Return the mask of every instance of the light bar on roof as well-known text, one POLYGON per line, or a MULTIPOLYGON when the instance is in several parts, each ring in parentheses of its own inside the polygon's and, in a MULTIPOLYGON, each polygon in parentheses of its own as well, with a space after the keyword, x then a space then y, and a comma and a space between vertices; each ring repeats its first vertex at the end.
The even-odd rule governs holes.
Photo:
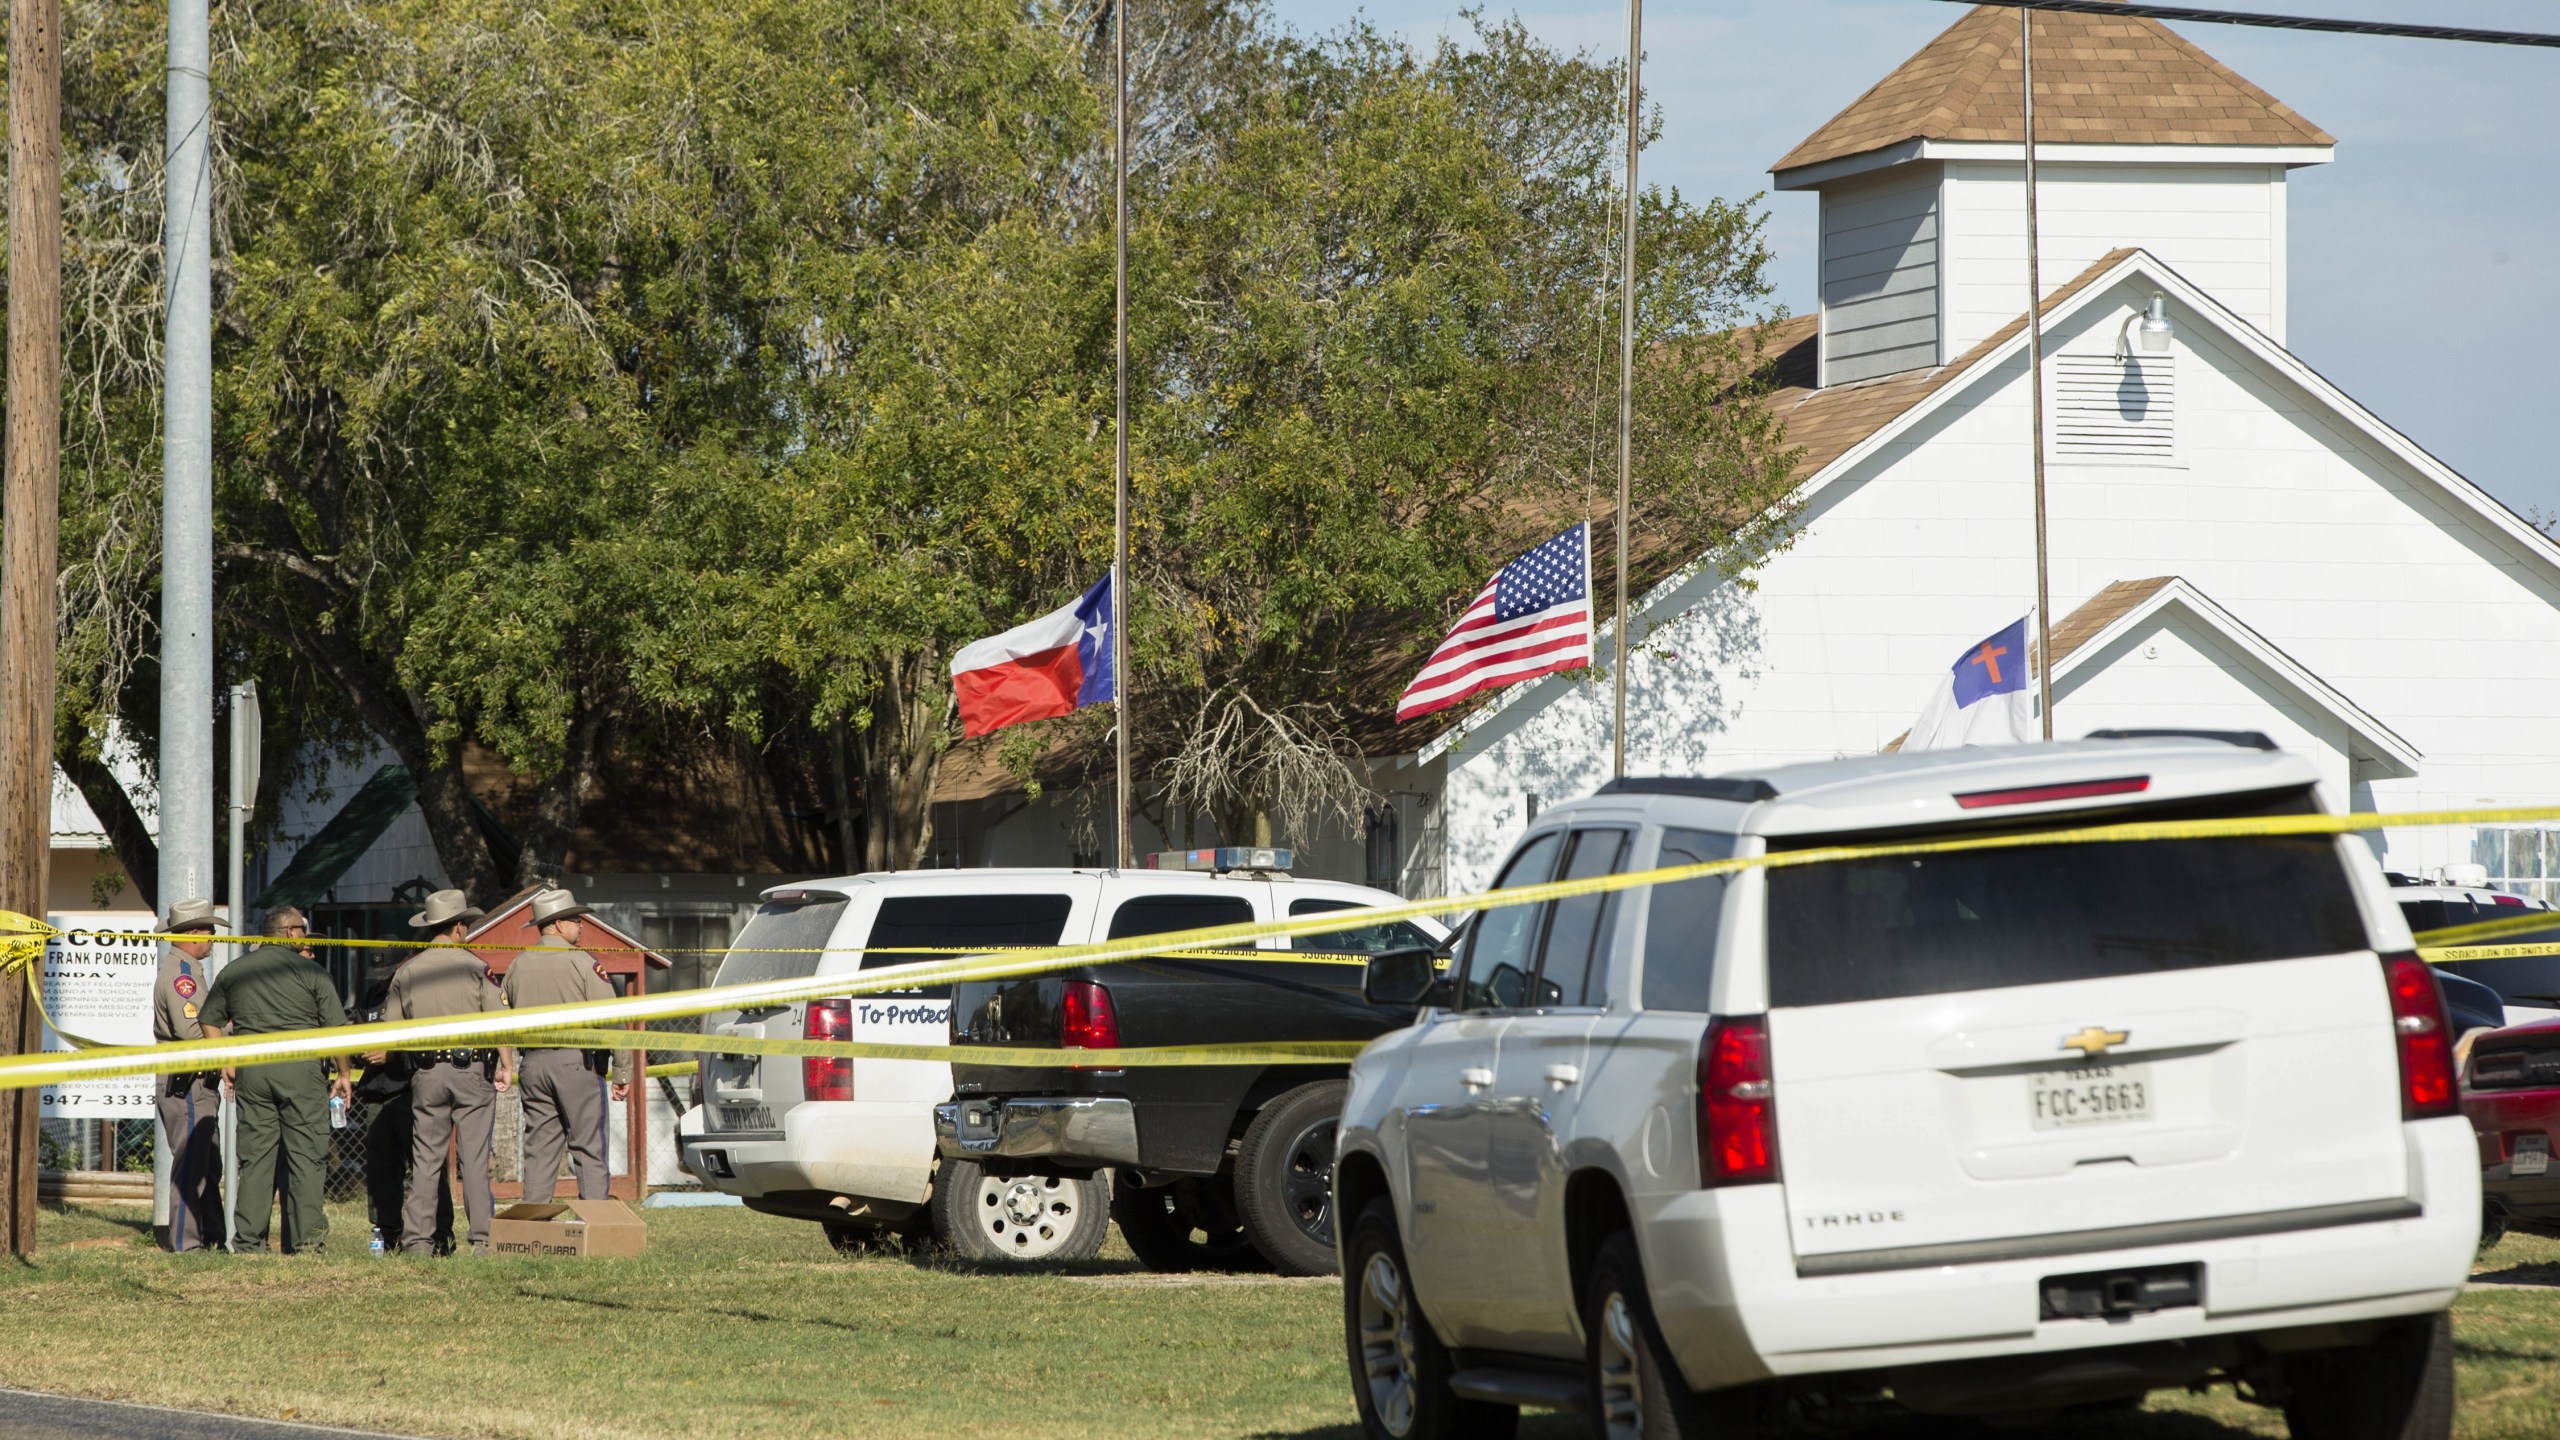
POLYGON ((1153 853, 1144 858, 1143 866, 1147 869, 1201 871, 1261 870, 1289 871, 1293 864, 1293 850, 1284 848, 1238 847, 1213 848, 1153 853))
POLYGON ((1953 796, 1959 807, 1968 810, 2146 792, 2149 782, 2149 776, 2131 776, 2107 779, 1965 793, 1953 796))

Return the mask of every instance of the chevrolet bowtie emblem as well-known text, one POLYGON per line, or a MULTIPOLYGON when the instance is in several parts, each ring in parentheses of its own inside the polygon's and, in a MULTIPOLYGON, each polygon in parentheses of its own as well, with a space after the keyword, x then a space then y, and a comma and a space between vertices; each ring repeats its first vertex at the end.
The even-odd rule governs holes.
POLYGON ((2091 1026, 2061 1039, 2061 1048, 2079 1050, 2087 1057, 2093 1058, 2102 1054, 2112 1047, 2126 1043, 2130 1032, 2108 1030, 2102 1027, 2091 1026))

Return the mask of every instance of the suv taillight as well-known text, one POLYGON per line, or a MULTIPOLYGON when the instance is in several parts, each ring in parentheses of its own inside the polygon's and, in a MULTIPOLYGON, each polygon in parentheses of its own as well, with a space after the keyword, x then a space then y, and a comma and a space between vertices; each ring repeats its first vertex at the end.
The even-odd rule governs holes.
POLYGON ((2413 954, 2384 955, 2382 962, 2391 1003, 2400 1074, 2404 1121, 2459 1114, 2460 1108, 2448 1015, 2432 968, 2413 954))
POLYGON ((1720 1017, 1711 1022, 1699 1060, 1698 1141, 1702 1184, 1709 1187, 1775 1181, 1780 1178, 1768 1037, 1765 1017, 1720 1017))
MULTIPOLYGON (((853 1099, 853 1060, 845 1057, 803 1057, 803 1099, 810 1101, 849 1101, 853 1099)), ((807 1005, 804 1039, 845 1042, 851 1038, 851 999, 845 998, 814 1000, 807 1005)))
POLYGON ((1066 1048, 1115 1049, 1121 1046, 1116 1016, 1108 990, 1097 982, 1072 980, 1066 982, 1063 988, 1061 1045, 1066 1048))

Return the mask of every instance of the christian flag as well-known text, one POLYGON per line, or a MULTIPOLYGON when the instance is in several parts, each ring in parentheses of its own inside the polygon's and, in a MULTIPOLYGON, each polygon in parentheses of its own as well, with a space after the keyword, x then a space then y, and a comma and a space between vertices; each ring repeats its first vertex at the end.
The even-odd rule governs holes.
POLYGON ((1117 697, 1111 645, 1112 577, 1108 574, 1073 603, 1006 632, 970 643, 956 654, 951 666, 964 733, 973 738, 1013 724, 1065 715, 1085 705, 1112 701, 1117 697))
POLYGON ((1967 648, 1943 677, 1936 679, 1920 713, 1899 748, 1906 752, 1976 745, 2024 744, 2036 739, 2039 730, 2030 686, 2028 633, 2029 617, 2024 617, 1967 648))
POLYGON ((1396 713, 1399 722, 1453 705, 1474 695, 1544 674, 1590 666, 1593 632, 1588 523, 1569 529, 1505 565, 1484 587, 1402 696, 1396 713))

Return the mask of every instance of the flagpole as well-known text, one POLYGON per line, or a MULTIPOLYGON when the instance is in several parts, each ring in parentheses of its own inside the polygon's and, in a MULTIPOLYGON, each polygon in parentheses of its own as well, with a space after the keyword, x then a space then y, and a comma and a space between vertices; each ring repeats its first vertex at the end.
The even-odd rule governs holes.
POLYGON ((2026 326, 2030 381, 2036 581, 2036 664, 2042 739, 2051 740, 2054 734, 2050 677, 2050 603, 2044 419, 2041 376, 2041 304, 2031 38, 2032 9, 2020 9, 2024 172, 2028 285, 2029 291, 2026 326))
POLYGON ((1126 61, 1126 0, 1114 0, 1115 321, 1115 393, 1114 550, 1111 592, 1111 648, 1115 710, 1116 826, 1117 865, 1125 870, 1134 866, 1131 829, 1132 800, 1130 680, 1125 645, 1129 554, 1128 335, 1128 238, 1127 207, 1128 95, 1126 61))
POLYGON ((1638 215, 1638 159, 1640 116, 1641 0, 1629 0, 1628 67, 1625 154, 1625 211, 1622 242, 1621 305, 1621 361, 1618 441, 1613 688, 1612 778, 1622 778, 1625 773, 1627 702, 1629 519, 1631 485, 1632 362, 1635 328, 1636 227, 1638 215))

